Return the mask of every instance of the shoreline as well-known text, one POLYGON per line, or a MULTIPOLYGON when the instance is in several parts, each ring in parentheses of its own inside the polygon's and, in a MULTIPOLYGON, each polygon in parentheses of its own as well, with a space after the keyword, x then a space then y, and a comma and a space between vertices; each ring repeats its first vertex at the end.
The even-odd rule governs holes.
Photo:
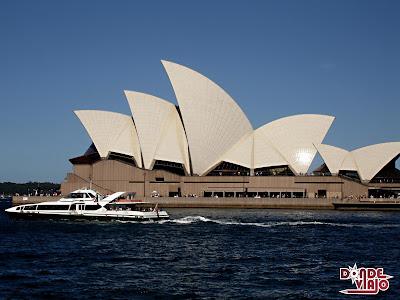
MULTIPOLYGON (((157 204, 163 208, 207 208, 230 209, 234 208, 241 209, 291 209, 328 210, 383 210, 400 211, 400 199, 371 199, 357 200, 329 198, 228 198, 190 197, 147 197, 142 200, 153 204, 157 204)), ((24 196, 16 196, 12 198, 12 206, 16 205, 45 202, 60 200, 60 196, 32 196, 28 197, 24 196)))

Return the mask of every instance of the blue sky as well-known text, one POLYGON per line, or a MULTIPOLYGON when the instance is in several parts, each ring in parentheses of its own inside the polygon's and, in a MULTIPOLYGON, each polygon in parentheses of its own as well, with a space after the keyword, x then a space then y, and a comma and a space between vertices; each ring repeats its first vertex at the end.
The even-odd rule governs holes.
POLYGON ((0 181, 51 180, 59 183, 72 167, 68 159, 83 153, 90 144, 90 139, 73 113, 75 109, 98 109, 129 113, 129 108, 123 94, 124 89, 148 92, 176 103, 172 88, 159 60, 166 59, 186 65, 199 71, 219 84, 237 101, 255 127, 284 116, 302 113, 316 113, 334 115, 336 119, 324 142, 351 150, 369 144, 391 141, 400 141, 400 1, 107 1, 2 1, 0 3, 0 181))

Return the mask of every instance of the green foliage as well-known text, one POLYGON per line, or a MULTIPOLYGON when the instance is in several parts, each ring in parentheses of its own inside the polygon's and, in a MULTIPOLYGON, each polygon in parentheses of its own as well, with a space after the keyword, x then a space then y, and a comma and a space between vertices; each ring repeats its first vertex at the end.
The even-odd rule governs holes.
POLYGON ((14 195, 17 193, 21 195, 26 195, 29 193, 34 195, 37 189, 37 194, 48 194, 48 193, 52 194, 60 190, 60 184, 58 184, 47 182, 32 182, 24 183, 0 182, 0 195, 14 195))

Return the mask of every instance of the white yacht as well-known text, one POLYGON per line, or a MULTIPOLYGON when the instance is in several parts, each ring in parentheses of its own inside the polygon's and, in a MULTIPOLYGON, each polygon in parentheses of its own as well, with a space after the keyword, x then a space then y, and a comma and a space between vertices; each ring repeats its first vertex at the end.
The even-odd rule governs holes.
POLYGON ((36 218, 89 219, 102 219, 106 220, 113 219, 123 220, 144 221, 152 220, 169 219, 167 212, 159 209, 158 204, 154 205, 148 202, 137 200, 130 200, 122 198, 126 192, 117 192, 106 197, 90 189, 81 189, 73 192, 55 202, 43 202, 35 204, 29 204, 16 206, 5 210, 10 216, 20 218, 36 218))

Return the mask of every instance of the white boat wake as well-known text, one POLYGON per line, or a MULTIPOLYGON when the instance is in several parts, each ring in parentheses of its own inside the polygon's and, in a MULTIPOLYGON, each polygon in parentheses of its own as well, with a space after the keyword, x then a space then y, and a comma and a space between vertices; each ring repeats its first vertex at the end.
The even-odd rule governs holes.
POLYGON ((231 220, 224 220, 212 219, 201 216, 187 216, 182 218, 176 219, 165 220, 154 222, 160 224, 170 223, 183 225, 187 225, 197 223, 206 222, 218 224, 223 225, 230 225, 251 226, 268 228, 272 227, 283 226, 310 226, 314 225, 321 226, 351 227, 381 228, 384 227, 400 227, 400 224, 366 224, 358 223, 360 224, 350 223, 335 223, 331 222, 311 221, 291 221, 269 222, 264 223, 252 222, 242 222, 231 220))

